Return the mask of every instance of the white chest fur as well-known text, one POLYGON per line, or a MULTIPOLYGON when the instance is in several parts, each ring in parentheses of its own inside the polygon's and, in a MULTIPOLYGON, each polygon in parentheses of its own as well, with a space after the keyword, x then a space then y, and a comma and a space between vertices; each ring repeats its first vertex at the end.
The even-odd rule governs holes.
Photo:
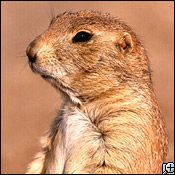
POLYGON ((82 172, 85 168, 85 167, 88 161, 90 165, 91 159, 91 154, 93 154, 95 150, 97 150, 101 141, 99 138, 101 134, 98 132, 96 127, 92 124, 91 120, 80 111, 76 108, 75 108, 70 111, 65 111, 67 112, 62 115, 64 116, 58 116, 63 118, 60 120, 59 127, 56 137, 54 141, 55 148, 54 151, 54 157, 50 163, 49 168, 47 171, 49 173, 78 173, 82 172))

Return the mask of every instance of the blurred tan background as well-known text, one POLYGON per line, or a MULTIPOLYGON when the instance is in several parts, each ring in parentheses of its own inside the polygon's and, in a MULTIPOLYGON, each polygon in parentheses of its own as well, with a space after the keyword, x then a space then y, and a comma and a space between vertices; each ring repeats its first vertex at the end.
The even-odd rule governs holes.
POLYGON ((1 76, 2 80, 2 131, 2 155, 1 159, 2 163, 2 173, 24 173, 28 164, 39 149, 39 139, 47 128, 59 109, 60 101, 60 96, 52 87, 38 76, 33 74, 29 68, 27 62, 27 57, 25 57, 25 51, 27 46, 33 39, 47 28, 51 17, 51 9, 54 9, 55 14, 68 10, 92 9, 111 13, 112 15, 120 18, 133 28, 143 42, 148 51, 153 72, 153 78, 154 86, 165 121, 168 129, 169 139, 169 152, 167 161, 174 161, 174 91, 174 56, 174 26, 174 6, 173 2, 75 2, 46 2, 2 2, 1 6, 2 14, 1 21, 2 29, 2 49, 2 68, 1 76))

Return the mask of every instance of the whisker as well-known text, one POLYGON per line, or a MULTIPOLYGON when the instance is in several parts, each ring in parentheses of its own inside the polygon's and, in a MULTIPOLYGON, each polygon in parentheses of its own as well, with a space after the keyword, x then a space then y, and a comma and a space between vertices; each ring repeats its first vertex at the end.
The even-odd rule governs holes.
POLYGON ((24 65, 21 69, 20 71, 19 69, 19 74, 21 74, 27 66, 28 64, 26 61, 24 65))
POLYGON ((51 6, 50 10, 52 20, 54 17, 55 19, 55 10, 53 6, 51 6))
POLYGON ((18 57, 26 57, 27 55, 26 54, 26 50, 22 51, 18 51, 14 54, 18 57))
POLYGON ((52 4, 50 2, 49 5, 49 10, 48 14, 49 18, 50 21, 55 18, 55 10, 52 4))
POLYGON ((27 55, 25 54, 23 55, 18 55, 18 57, 27 57, 27 55))
POLYGON ((15 53, 17 54, 15 55, 20 55, 26 53, 25 51, 20 51, 15 53))

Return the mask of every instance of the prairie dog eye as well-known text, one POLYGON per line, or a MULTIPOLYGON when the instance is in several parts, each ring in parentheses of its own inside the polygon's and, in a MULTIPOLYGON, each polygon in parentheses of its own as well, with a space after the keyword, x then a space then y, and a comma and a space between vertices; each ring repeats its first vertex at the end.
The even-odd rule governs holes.
POLYGON ((72 41, 74 43, 81 42, 85 42, 89 41, 92 37, 93 35, 90 33, 84 31, 80 31, 82 32, 78 32, 73 38, 72 41))

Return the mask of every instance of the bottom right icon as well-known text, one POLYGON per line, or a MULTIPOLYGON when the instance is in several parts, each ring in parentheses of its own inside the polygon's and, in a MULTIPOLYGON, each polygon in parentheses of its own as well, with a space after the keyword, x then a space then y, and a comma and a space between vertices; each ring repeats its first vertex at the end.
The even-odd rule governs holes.
POLYGON ((162 166, 162 174, 174 174, 174 163, 173 162, 169 162, 167 163, 163 163, 162 166))

